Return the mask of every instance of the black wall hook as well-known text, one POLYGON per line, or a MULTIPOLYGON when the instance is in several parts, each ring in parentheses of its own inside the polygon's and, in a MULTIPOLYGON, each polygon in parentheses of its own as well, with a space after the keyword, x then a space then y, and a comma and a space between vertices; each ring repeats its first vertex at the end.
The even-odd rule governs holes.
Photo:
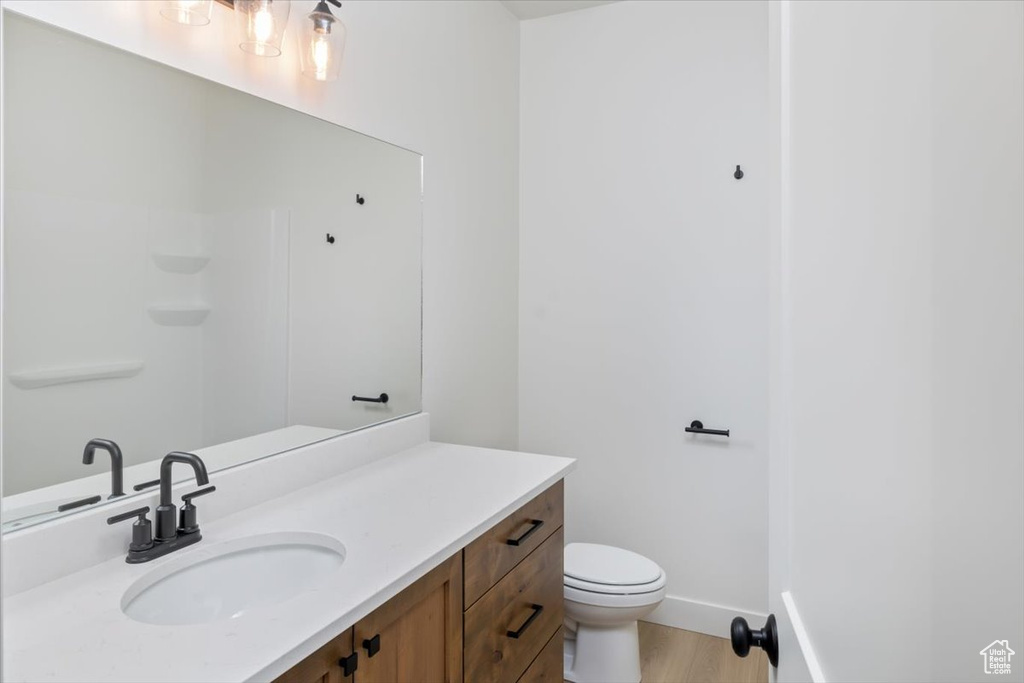
POLYGON ((736 169, 734 173, 734 178, 738 180, 743 178, 744 177, 744 173, 741 169, 740 165, 736 165, 736 169))
POLYGON ((362 206, 365 202, 365 198, 361 196, 361 195, 357 193, 356 198, 356 203, 362 206))
POLYGON ((335 242, 335 237, 329 233, 327 233, 326 236, 326 240, 328 244, 334 244, 335 242))

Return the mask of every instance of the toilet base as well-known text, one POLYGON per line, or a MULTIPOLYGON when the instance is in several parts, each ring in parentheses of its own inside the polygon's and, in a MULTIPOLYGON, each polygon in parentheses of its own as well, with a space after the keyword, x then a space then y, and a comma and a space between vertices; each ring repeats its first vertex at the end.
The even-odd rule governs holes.
POLYGON ((574 633, 567 632, 564 643, 564 679, 572 683, 640 683, 641 677, 638 629, 637 622, 633 621, 624 625, 608 627, 589 626, 577 623, 574 633))

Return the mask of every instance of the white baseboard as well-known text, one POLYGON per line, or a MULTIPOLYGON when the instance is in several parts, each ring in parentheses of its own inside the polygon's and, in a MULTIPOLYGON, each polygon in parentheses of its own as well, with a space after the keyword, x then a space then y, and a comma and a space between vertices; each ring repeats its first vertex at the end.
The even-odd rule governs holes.
POLYGON ((702 602, 674 596, 667 596, 661 605, 643 621, 729 639, 729 630, 732 620, 738 616, 744 617, 753 629, 761 628, 767 616, 766 614, 747 611, 742 609, 702 602))

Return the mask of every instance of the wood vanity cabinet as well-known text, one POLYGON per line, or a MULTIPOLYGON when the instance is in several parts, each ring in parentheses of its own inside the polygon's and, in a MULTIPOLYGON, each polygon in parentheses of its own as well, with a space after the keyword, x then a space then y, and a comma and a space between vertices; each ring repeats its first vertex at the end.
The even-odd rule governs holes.
POLYGON ((463 635, 462 624, 462 556, 458 553, 447 561, 427 574, 355 625, 354 640, 359 657, 355 680, 359 683, 396 683, 402 681, 430 683, 444 683, 461 680, 463 635))
POLYGON ((353 653, 353 629, 349 628, 339 635, 277 679, 274 683, 350 683, 352 678, 346 675, 341 663, 344 658, 350 657, 353 653))
POLYGON ((562 680, 563 571, 563 486, 561 480, 491 528, 459 552, 281 676, 275 683, 543 683, 562 680))

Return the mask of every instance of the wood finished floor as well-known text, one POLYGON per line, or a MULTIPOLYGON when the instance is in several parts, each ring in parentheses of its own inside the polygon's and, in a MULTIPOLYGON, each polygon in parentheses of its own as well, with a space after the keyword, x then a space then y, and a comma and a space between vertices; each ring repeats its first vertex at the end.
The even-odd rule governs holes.
POLYGON ((766 683, 768 679, 768 659, 761 650, 752 650, 746 659, 735 656, 728 640, 693 632, 643 622, 639 622, 642 677, 643 683, 766 683))

